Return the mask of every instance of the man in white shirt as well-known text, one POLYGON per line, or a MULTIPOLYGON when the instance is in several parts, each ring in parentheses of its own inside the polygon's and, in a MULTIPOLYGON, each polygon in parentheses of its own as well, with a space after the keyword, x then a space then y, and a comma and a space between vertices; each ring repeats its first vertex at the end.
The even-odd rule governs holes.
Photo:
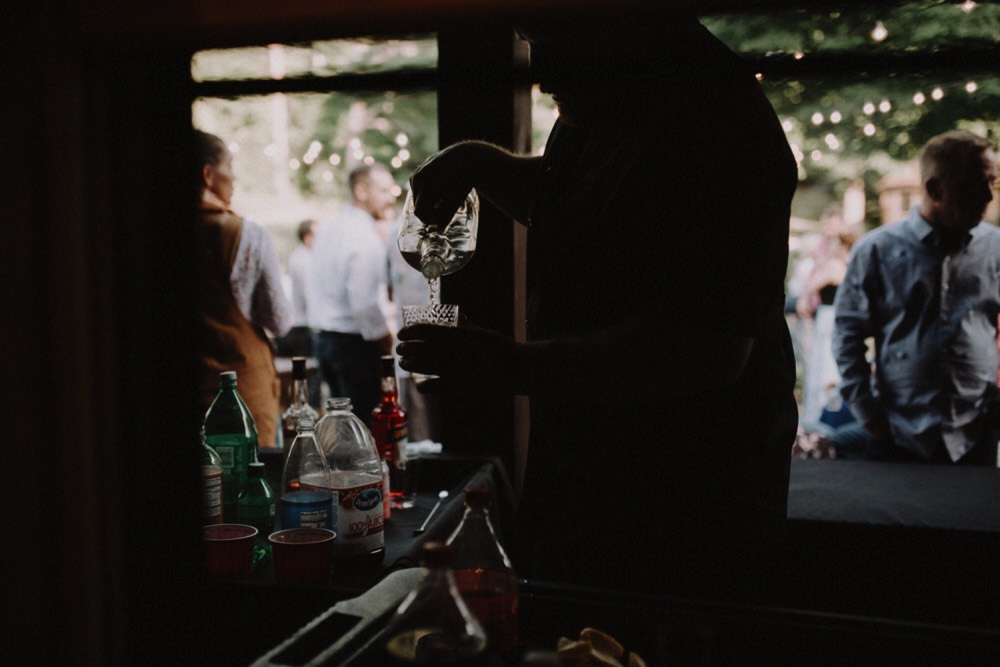
POLYGON ((316 332, 314 338, 314 355, 333 396, 350 397, 355 414, 368 424, 372 410, 380 399, 380 357, 391 352, 392 338, 378 298, 384 288, 386 268, 385 245, 375 228, 379 213, 394 202, 392 177, 385 167, 377 164, 356 168, 348 175, 352 201, 336 218, 322 226, 315 239, 309 276, 307 307, 309 324, 316 332))
POLYGON ((294 310, 294 324, 286 336, 276 340, 277 355, 287 357, 312 357, 312 334, 309 324, 306 304, 307 294, 307 285, 312 245, 319 225, 314 219, 306 219, 299 223, 297 230, 299 242, 290 254, 287 262, 289 283, 288 292, 294 310))

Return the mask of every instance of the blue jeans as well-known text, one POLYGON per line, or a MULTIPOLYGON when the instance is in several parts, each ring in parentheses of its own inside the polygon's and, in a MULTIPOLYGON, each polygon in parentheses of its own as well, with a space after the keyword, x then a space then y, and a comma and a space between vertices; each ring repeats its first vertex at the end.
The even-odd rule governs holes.
POLYGON ((319 365, 322 377, 330 389, 331 397, 347 397, 351 399, 353 411, 367 426, 370 422, 371 412, 381 399, 380 350, 376 342, 364 340, 360 335, 326 331, 319 331, 314 335, 313 351, 319 365))
MULTIPOLYGON (((929 460, 921 458, 906 448, 901 447, 890 441, 877 441, 871 437, 860 423, 852 422, 838 428, 827 438, 835 448, 837 458, 847 460, 865 460, 899 462, 950 463, 950 458, 942 443, 929 460)), ((983 440, 966 453, 956 464, 977 465, 996 467, 997 461, 997 434, 989 431, 983 440)))

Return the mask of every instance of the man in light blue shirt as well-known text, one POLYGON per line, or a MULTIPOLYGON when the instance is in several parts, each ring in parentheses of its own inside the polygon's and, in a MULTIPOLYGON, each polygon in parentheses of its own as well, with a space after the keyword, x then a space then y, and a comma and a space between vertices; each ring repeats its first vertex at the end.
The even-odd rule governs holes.
POLYGON ((872 231, 854 245, 844 281, 837 291, 834 351, 843 378, 840 389, 858 423, 840 429, 830 438, 840 456, 894 461, 955 462, 996 466, 1000 403, 998 387, 997 317, 1000 312, 1000 228, 981 221, 996 179, 996 156, 991 142, 966 132, 949 132, 932 139, 923 149, 920 164, 925 199, 905 219, 872 231), (868 338, 874 338, 874 365, 866 358, 868 338))
POLYGON ((380 304, 380 295, 385 288, 386 248, 376 228, 376 218, 395 201, 393 177, 385 167, 377 163, 356 168, 348 175, 352 200, 335 218, 322 226, 314 241, 307 285, 308 296, 306 300, 309 325, 314 331, 314 350, 322 375, 333 396, 351 398, 354 413, 367 424, 372 410, 380 399, 380 356, 391 353, 392 336, 380 304))

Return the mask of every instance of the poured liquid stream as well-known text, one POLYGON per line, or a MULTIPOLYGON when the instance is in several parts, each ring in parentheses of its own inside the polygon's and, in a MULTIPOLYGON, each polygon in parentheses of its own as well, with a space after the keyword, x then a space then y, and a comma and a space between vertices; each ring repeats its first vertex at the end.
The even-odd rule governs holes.
POLYGON ((440 278, 434 278, 432 279, 428 279, 429 297, 429 304, 434 305, 441 305, 440 290, 440 278))

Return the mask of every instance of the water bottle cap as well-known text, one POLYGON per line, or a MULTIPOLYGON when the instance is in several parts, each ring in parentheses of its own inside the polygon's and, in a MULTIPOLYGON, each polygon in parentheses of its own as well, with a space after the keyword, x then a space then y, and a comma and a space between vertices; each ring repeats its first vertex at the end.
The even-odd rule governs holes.
POLYGON ((293 357, 292 362, 292 367, 293 379, 302 379, 306 377, 306 359, 303 357, 293 357))
POLYGON ((351 410, 353 407, 350 397, 332 397, 327 399, 327 410, 351 410))
POLYGON ((248 475, 252 477, 264 477, 266 470, 266 465, 261 462, 249 462, 248 465, 248 475))
POLYGON ((237 378, 237 373, 234 371, 226 371, 220 373, 220 379, 223 383, 227 382, 231 382, 235 383, 237 378))

